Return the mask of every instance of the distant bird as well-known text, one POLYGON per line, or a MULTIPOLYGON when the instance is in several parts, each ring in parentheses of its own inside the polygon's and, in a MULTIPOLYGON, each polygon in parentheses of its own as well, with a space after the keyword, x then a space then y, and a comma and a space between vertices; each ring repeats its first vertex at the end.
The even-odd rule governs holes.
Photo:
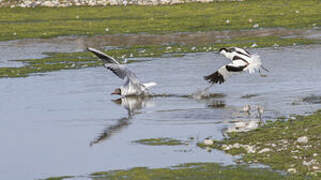
POLYGON ((204 79, 208 81, 209 83, 214 84, 218 83, 220 84, 226 81, 231 75, 245 71, 246 71, 251 74, 257 71, 259 71, 262 66, 261 60, 259 56, 255 54, 251 55, 249 52, 244 49, 236 47, 235 47, 227 49, 228 48, 220 48, 219 53, 223 55, 232 61, 232 62, 219 68, 217 71, 207 76, 204 76, 204 79))
POLYGON ((126 79, 125 84, 119 88, 115 89, 113 93, 112 94, 124 96, 130 96, 134 95, 135 96, 146 95, 150 94, 148 90, 152 87, 158 85, 155 82, 143 83, 138 80, 135 74, 131 71, 124 65, 119 63, 118 61, 102 52, 96 49, 92 48, 89 47, 88 50, 94 54, 100 59, 106 63, 104 66, 109 70, 111 71, 120 78, 124 80, 126 79))
POLYGON ((263 107, 259 105, 258 104, 257 109, 258 114, 260 121, 261 123, 262 121, 262 116, 264 112, 264 107, 263 107))
POLYGON ((244 105, 243 109, 243 113, 244 111, 245 113, 250 114, 251 106, 249 104, 245 104, 247 105, 244 105))

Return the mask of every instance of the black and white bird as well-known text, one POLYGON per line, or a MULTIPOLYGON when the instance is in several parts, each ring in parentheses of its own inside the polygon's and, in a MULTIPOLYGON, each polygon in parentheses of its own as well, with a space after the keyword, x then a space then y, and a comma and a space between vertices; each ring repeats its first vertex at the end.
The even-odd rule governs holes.
POLYGON ((121 64, 116 60, 110 56, 96 49, 92 48, 89 47, 88 50, 94 54, 100 59, 105 62, 105 65, 104 65, 107 69, 111 71, 120 78, 124 80, 126 80, 124 85, 119 88, 115 89, 113 93, 112 94, 124 96, 140 96, 149 95, 149 89, 152 87, 158 85, 155 82, 143 83, 139 80, 138 79, 135 74, 126 67, 126 65, 122 64, 121 64))
POLYGON ((242 48, 236 47, 233 47, 229 48, 221 48, 219 51, 219 53, 223 55, 229 59, 233 61, 233 59, 237 56, 242 55, 247 57, 251 57, 251 54, 246 50, 242 48))
MULTIPOLYGON (((219 53, 223 55, 232 61, 234 60, 241 59, 245 56, 245 60, 247 58, 261 58, 256 54, 252 55, 246 50, 242 48, 236 47, 232 47, 230 48, 221 48, 219 51, 219 53)), ((261 65, 259 69, 258 70, 260 73, 260 69, 261 68, 266 71, 269 72, 268 68, 267 70, 261 63, 261 65)))
POLYGON ((223 55, 232 61, 232 62, 221 67, 215 72, 207 76, 203 76, 205 77, 203 78, 212 84, 218 83, 220 84, 226 81, 231 75, 242 72, 247 72, 251 74, 257 71, 260 71, 260 68, 265 69, 267 72, 268 70, 262 67, 262 63, 260 57, 256 54, 252 55, 247 51, 244 49, 236 47, 232 47, 234 48, 220 48, 219 53, 223 55))

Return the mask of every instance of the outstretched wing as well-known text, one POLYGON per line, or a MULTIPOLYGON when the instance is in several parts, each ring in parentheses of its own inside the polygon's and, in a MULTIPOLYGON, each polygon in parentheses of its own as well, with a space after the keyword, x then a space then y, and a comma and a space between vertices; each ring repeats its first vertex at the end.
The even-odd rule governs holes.
POLYGON ((125 79, 127 76, 128 80, 129 80, 134 83, 138 83, 140 82, 137 78, 135 74, 136 73, 134 73, 128 69, 125 65, 115 64, 105 64, 104 66, 111 71, 120 78, 123 79, 125 79))
POLYGON ((109 70, 111 71, 120 78, 123 79, 128 76, 128 72, 130 72, 124 65, 114 64, 105 64, 104 66, 109 70))
POLYGON ((102 60, 106 63, 111 63, 120 64, 119 62, 112 57, 96 49, 88 47, 87 50, 91 52, 97 56, 98 58, 102 60))
POLYGON ((204 79, 208 81, 208 82, 213 84, 217 83, 220 84, 224 82, 233 74, 237 72, 241 72, 246 68, 248 64, 245 62, 241 60, 236 60, 231 63, 223 66, 221 67, 215 72, 207 76, 204 76, 204 79))

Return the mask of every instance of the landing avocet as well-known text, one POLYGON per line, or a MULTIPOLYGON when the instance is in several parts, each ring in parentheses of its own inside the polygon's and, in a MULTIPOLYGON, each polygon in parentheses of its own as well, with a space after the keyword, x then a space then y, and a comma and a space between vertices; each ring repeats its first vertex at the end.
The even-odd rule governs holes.
POLYGON ((92 48, 87 48, 89 51, 96 55, 99 59, 103 60, 106 64, 104 65, 107 69, 111 71, 120 78, 124 80, 125 79, 126 79, 125 84, 119 88, 115 89, 113 93, 112 94, 124 96, 128 96, 135 95, 133 96, 147 95, 149 94, 148 90, 152 87, 158 85, 154 82, 144 83, 137 79, 136 74, 131 71, 124 65, 119 63, 118 61, 102 52, 96 49, 92 48))

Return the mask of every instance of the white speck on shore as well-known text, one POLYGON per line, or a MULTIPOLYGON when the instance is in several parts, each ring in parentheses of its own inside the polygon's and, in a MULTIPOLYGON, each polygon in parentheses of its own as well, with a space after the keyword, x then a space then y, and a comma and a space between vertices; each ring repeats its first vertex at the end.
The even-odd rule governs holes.
POLYGON ((311 161, 305 161, 305 159, 302 163, 302 165, 306 166, 310 166, 315 163, 315 160, 312 159, 311 161))
POLYGON ((306 144, 308 141, 308 137, 306 136, 302 136, 298 138, 297 141, 299 143, 306 144))
POLYGON ((289 168, 287 171, 290 173, 295 174, 297 172, 295 168, 289 168))
POLYGON ((253 28, 259 28, 259 24, 255 24, 254 23, 253 28))
POLYGON ((206 139, 202 142, 206 145, 213 145, 214 144, 213 140, 209 139, 206 139))
POLYGON ((265 148, 261 150, 257 153, 263 153, 271 151, 271 149, 269 148, 265 148))
POLYGON ((255 43, 250 46, 253 48, 259 46, 255 43))

